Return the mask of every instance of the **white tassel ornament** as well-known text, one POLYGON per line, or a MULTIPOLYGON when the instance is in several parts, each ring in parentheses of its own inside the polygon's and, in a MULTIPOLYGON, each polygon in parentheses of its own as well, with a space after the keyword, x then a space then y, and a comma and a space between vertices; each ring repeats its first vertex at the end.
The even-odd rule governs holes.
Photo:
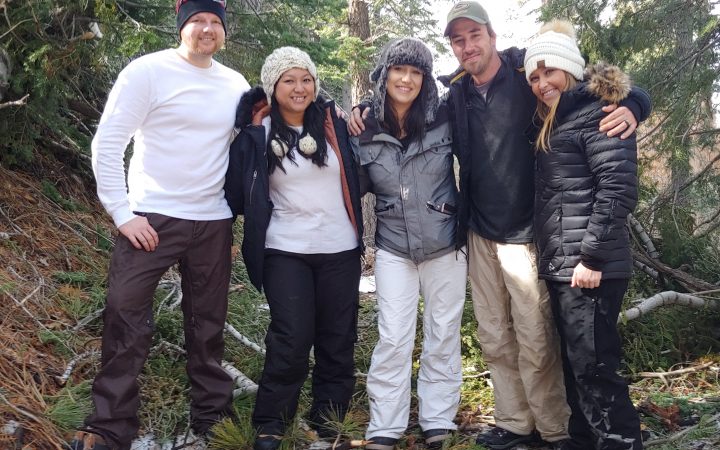
POLYGON ((277 157, 281 159, 285 156, 288 151, 288 148, 286 143, 282 141, 276 140, 278 139, 273 139, 271 142, 271 148, 273 152, 277 157))
POLYGON ((299 150, 306 155, 310 155, 314 154, 317 150, 317 144, 314 138, 309 135, 307 135, 299 140, 298 145, 299 150))

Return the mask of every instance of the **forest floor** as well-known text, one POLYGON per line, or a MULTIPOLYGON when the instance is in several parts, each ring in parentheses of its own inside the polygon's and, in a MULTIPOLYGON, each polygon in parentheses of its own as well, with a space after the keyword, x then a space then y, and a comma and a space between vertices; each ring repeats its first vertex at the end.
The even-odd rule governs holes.
MULTIPOLYGON (((39 161, 36 174, 30 176, 0 168, 0 449, 59 449, 90 410, 90 384, 98 368, 102 309, 114 228, 86 180, 39 161)), ((264 333, 269 319, 266 301, 250 286, 240 257, 235 260, 230 292, 226 358, 229 368, 241 372, 235 405, 239 421, 218 425, 213 442, 191 444, 194 438, 187 433, 188 387, 182 352, 182 316, 178 307, 180 297, 179 274, 171 268, 156 291, 155 310, 156 331, 150 356, 139 381, 142 403, 140 414, 142 438, 135 443, 135 450, 205 449, 249 449, 254 436, 248 420, 253 404, 252 388, 262 369, 264 333)), ((627 365, 635 368, 629 376, 631 394, 652 440, 647 447, 659 449, 720 449, 720 354, 709 352, 703 356, 679 360, 675 366, 627 365)), ((457 417, 459 431, 446 446, 455 449, 482 449, 474 443, 474 436, 492 422, 493 403, 491 382, 474 335, 475 326, 469 301, 463 321, 463 387, 461 409, 457 417)), ((345 421, 336 425, 344 439, 361 439, 368 419, 365 379, 377 334, 374 296, 370 293, 362 295, 356 351, 357 386, 352 408, 345 421)), ((320 440, 300 419, 285 436, 283 448, 329 448, 334 443, 320 440)), ((423 448, 421 433, 416 421, 416 401, 414 397, 411 422, 401 448, 423 448)), ((302 392, 299 418, 308 407, 309 384, 302 392)), ((415 372, 420 349, 416 346, 415 372)), ((645 353, 662 353, 648 348, 645 353)))

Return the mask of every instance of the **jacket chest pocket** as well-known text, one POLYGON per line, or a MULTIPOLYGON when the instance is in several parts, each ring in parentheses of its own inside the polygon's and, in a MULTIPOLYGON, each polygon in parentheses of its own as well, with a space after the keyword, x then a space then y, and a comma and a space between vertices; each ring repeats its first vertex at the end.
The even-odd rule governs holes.
POLYGON ((418 156, 418 169, 421 173, 436 174, 444 174, 451 170, 453 165, 452 140, 450 137, 446 137, 436 144, 430 147, 419 155, 418 156))
POLYGON ((371 147, 361 149, 359 156, 360 164, 364 166, 372 183, 375 187, 376 193, 398 184, 399 162, 399 152, 392 151, 386 148, 377 148, 371 147))

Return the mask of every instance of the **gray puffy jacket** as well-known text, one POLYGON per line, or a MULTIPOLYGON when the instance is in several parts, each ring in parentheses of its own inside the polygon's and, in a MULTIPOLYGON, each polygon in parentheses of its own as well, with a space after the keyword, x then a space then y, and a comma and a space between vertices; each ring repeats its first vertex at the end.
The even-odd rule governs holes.
POLYGON ((370 116, 366 122, 366 129, 360 136, 350 139, 359 164, 361 194, 372 192, 376 197, 375 211, 377 218, 375 241, 377 247, 417 263, 440 256, 454 250, 457 244, 457 208, 458 194, 453 167, 452 137, 446 109, 443 105, 438 111, 434 122, 428 125, 424 139, 412 141, 403 152, 403 146, 397 139, 381 129, 376 119, 370 116))

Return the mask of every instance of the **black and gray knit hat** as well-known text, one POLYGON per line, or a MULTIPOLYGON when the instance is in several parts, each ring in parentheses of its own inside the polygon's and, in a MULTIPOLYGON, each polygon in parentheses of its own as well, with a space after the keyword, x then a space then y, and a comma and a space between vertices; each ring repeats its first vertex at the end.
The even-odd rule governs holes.
POLYGON ((429 48, 420 40, 413 38, 403 38, 389 42, 383 49, 375 68, 370 76, 370 80, 375 83, 375 98, 373 102, 375 116, 380 122, 384 121, 384 106, 387 89, 388 70, 391 66, 404 65, 411 65, 421 70, 425 76, 419 96, 424 97, 426 107, 425 122, 429 124, 434 121, 439 104, 437 87, 432 75, 433 58, 429 48))
POLYGON ((225 30, 226 30, 226 4, 225 0, 176 0, 176 20, 177 30, 180 31, 190 18, 194 15, 201 12, 208 12, 217 15, 220 19, 225 30))

